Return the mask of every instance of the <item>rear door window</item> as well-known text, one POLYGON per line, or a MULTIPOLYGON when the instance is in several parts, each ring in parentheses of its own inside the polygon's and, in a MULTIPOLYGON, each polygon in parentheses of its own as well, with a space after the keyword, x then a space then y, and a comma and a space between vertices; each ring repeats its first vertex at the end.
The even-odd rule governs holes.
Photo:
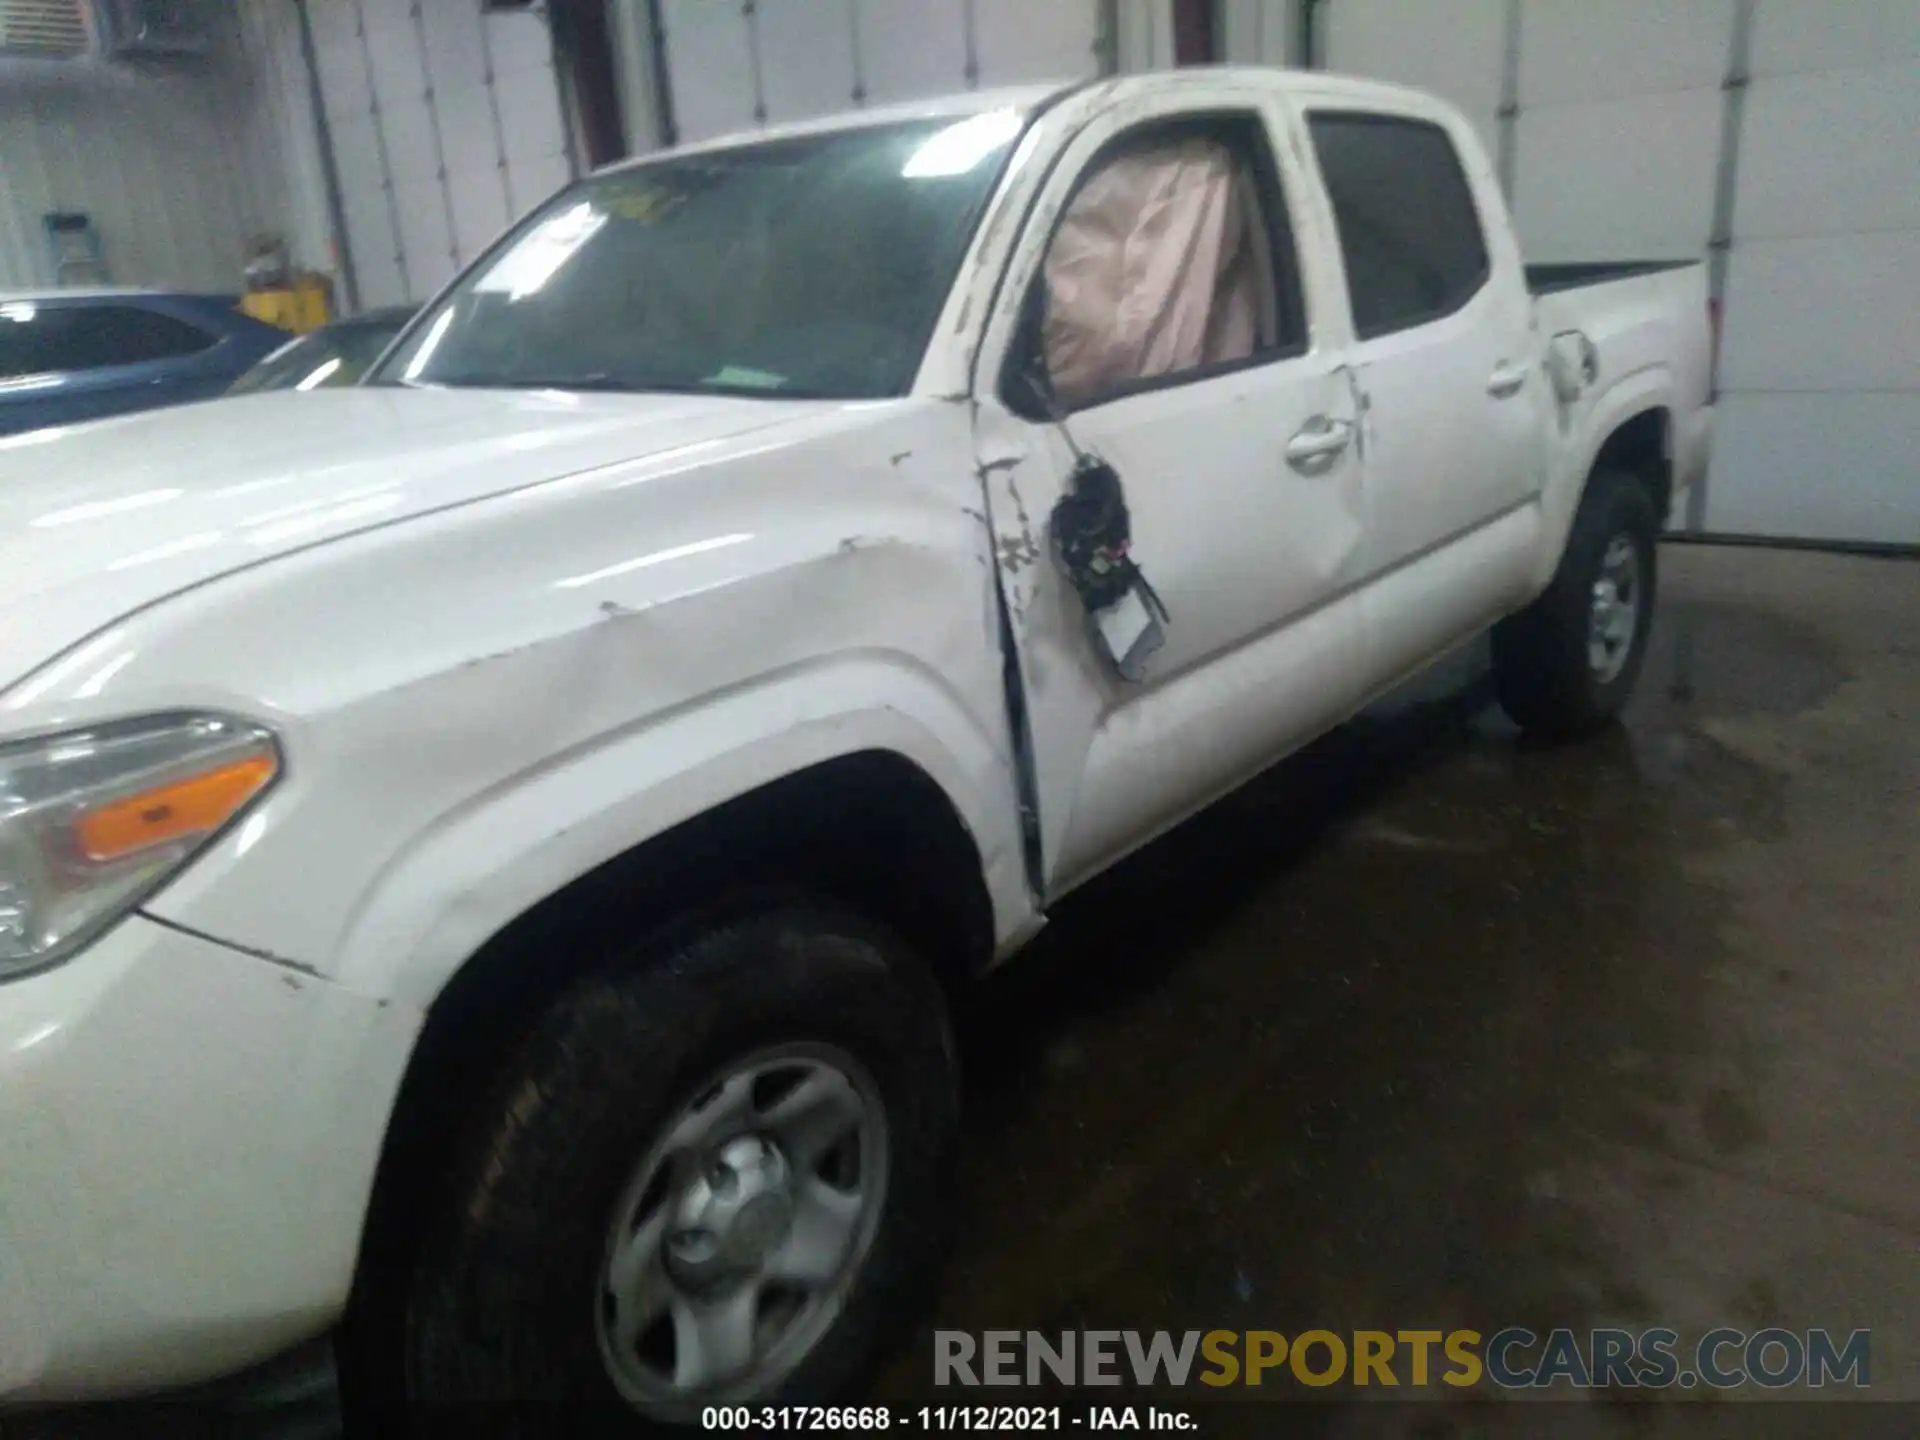
POLYGON ((0 371, 10 375, 81 372, 189 356, 211 347, 219 337, 170 315, 131 304, 86 305, 21 303, 5 306, 8 316, 0 318, 0 371))
POLYGON ((36 373, 35 355, 37 349, 31 328, 37 316, 37 307, 25 302, 0 303, 0 381, 15 379, 36 373))
POLYGON ((1460 309, 1488 280, 1489 262, 1477 209, 1453 142, 1441 126, 1415 119, 1348 112, 1313 112, 1307 121, 1337 222, 1356 334, 1363 340, 1426 323, 1460 309))

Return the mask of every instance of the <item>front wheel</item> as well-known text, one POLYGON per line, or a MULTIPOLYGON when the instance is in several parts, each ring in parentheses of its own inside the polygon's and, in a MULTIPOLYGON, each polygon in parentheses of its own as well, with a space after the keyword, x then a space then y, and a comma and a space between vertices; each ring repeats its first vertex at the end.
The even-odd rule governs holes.
POLYGON ((468 1430, 483 1434, 647 1436, 698 1427, 704 1406, 832 1400, 857 1381, 905 1328, 938 1264, 957 1124, 955 1063, 939 987, 895 936, 830 909, 784 908, 719 925, 687 941, 625 955, 554 1004, 489 1102, 431 1236, 418 1256, 399 1338, 410 1410, 457 1410, 468 1430))
POLYGON ((1571 736, 1593 732, 1616 719, 1630 697, 1642 663, 1656 598, 1658 520, 1644 483, 1628 472, 1601 469, 1591 475, 1558 569, 1548 589, 1526 609, 1498 624, 1493 631, 1494 674, 1498 696, 1509 716, 1524 728, 1553 736, 1571 736))

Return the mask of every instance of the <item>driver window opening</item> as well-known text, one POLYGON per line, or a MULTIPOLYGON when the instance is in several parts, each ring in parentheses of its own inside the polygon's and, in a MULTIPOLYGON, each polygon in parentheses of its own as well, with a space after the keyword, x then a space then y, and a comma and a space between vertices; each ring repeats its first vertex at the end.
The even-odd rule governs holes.
POLYGON ((1298 281, 1277 176, 1259 120, 1249 118, 1160 125, 1125 138, 1091 165, 1060 215, 1032 292, 1023 350, 1048 383, 1056 409, 1072 411, 1136 390, 1208 375, 1303 350, 1305 334, 1298 281))

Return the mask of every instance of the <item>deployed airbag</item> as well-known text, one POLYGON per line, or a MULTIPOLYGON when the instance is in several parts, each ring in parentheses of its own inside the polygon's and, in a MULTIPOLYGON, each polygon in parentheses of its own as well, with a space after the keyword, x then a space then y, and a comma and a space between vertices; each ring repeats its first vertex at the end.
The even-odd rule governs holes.
POLYGON ((1261 274, 1248 222, 1258 210, 1250 186, 1227 145, 1204 137, 1154 141, 1116 155, 1086 180, 1067 206, 1044 261, 1046 300, 1042 337, 1049 377, 1056 400, 1067 409, 1131 382, 1249 357, 1262 338, 1261 274))

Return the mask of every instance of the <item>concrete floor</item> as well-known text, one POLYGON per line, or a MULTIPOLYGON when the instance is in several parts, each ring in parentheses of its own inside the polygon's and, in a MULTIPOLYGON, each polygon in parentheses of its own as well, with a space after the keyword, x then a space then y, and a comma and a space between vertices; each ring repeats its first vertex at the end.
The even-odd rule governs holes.
MULTIPOLYGON (((1464 657, 1170 836, 1072 899, 1034 949, 990 981, 964 1024, 970 1099, 960 1247, 936 1315, 947 1328, 1235 1329, 1670 1326, 1692 1336, 1715 1325, 1872 1328, 1873 1397, 1920 1402, 1920 563, 1751 549, 1667 546, 1656 639, 1626 726, 1569 749, 1531 747, 1487 704, 1483 651, 1464 657)), ((1338 1435, 1475 1435, 1503 1422, 1484 1408, 1391 1406, 1290 1409, 1286 1429, 1338 1435)), ((1840 1434, 1830 1407, 1742 1408, 1739 1433, 1840 1434)), ((1554 1432, 1614 1433, 1629 1411, 1585 1404, 1555 1407, 1554 1432)), ((1850 1411, 1844 1428, 1920 1434, 1920 1407, 1850 1411)), ((1698 1406, 1632 1410, 1634 1433, 1692 1432, 1698 1406)), ((883 1389, 924 1390, 932 1348, 923 1336, 883 1389)), ((1275 1434, 1275 1411, 1240 1405, 1208 1430, 1275 1434)))

